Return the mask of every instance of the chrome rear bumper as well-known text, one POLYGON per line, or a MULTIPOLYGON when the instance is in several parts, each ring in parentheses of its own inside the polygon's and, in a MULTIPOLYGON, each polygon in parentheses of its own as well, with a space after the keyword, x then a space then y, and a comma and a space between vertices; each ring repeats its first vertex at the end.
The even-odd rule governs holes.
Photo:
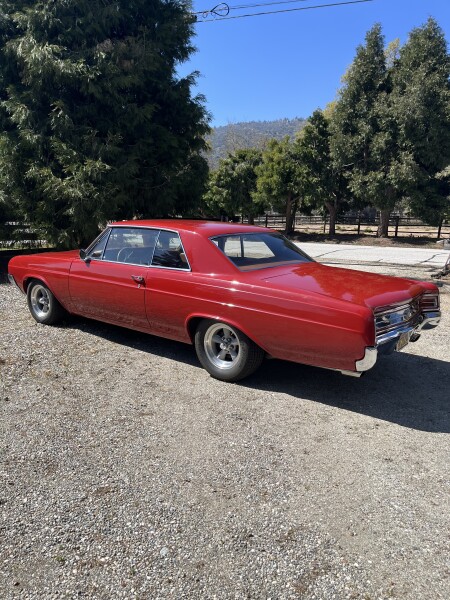
POLYGON ((341 370, 341 373, 348 376, 357 377, 361 377, 362 374, 373 367, 377 361, 378 351, 377 347, 366 347, 365 352, 363 358, 355 362, 356 371, 347 371, 341 370))
POLYGON ((423 329, 430 329, 436 327, 439 323, 441 319, 441 312, 437 310, 435 311, 429 311, 422 313, 419 323, 412 325, 404 324, 376 338, 376 346, 372 347, 366 347, 363 358, 355 362, 355 371, 341 371, 342 374, 355 377, 359 377, 375 365, 379 354, 390 354, 399 349, 398 344, 402 335, 407 337, 405 345, 409 342, 414 342, 418 340, 423 329))
POLYGON ((424 318, 419 326, 419 330, 426 329, 430 329, 436 327, 439 323, 441 319, 441 312, 437 310, 438 311, 430 311, 423 314, 424 318))
POLYGON ((389 354, 397 350, 397 345, 401 336, 408 336, 408 341, 414 342, 418 340, 422 329, 430 329, 435 327, 439 324, 441 317, 441 312, 437 310, 435 311, 429 311, 422 313, 419 322, 414 324, 407 324, 401 325, 386 333, 377 336, 376 341, 376 346, 381 354, 389 354))

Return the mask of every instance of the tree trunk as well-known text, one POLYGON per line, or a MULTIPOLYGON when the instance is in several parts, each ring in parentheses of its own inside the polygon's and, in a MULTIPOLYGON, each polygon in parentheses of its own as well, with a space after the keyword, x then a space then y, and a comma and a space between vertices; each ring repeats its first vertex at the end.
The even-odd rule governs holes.
POLYGON ((254 217, 255 219, 254 215, 250 214, 248 217, 248 224, 250 225, 254 225, 254 217))
POLYGON ((328 211, 330 216, 329 233, 330 236, 335 236, 336 230, 337 203, 335 202, 325 202, 325 205, 328 211))
POLYGON ((299 207, 300 199, 299 197, 293 197, 292 192, 288 196, 286 211, 286 222, 285 233, 286 235, 294 233, 295 229, 295 219, 296 213, 299 207))
POLYGON ((377 237, 387 238, 389 234, 388 233, 389 221, 390 213, 390 209, 382 209, 384 210, 380 210, 380 223, 377 232, 377 237))
POLYGON ((286 235, 290 233, 291 233, 292 223, 292 217, 291 219, 292 211, 292 205, 293 203, 292 194, 288 194, 286 206, 286 216, 285 233, 286 235))

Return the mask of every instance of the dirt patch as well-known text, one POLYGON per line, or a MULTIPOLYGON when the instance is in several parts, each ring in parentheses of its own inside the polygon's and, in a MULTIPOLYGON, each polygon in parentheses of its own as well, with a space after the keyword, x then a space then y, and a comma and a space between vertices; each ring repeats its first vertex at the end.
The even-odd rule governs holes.
POLYGON ((379 238, 371 235, 341 234, 331 237, 327 234, 297 232, 287 237, 293 240, 300 242, 316 242, 334 244, 349 244, 379 247, 400 247, 423 248, 437 248, 442 249, 442 244, 437 244, 437 238, 427 237, 413 236, 393 238, 379 238))

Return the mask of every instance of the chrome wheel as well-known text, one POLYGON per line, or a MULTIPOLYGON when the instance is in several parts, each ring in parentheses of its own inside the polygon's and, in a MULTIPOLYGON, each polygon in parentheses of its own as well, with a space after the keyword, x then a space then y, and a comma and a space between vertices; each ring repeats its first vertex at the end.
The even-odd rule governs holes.
POLYGON ((38 319, 44 319, 48 316, 51 309, 51 299, 47 288, 39 284, 33 286, 31 291, 30 298, 31 306, 34 313, 38 319))
POLYGON ((32 280, 27 287, 27 298, 28 306, 32 316, 37 322, 48 325, 54 324, 62 318, 66 313, 64 309, 55 297, 50 289, 43 283, 37 280, 32 280))
POLYGON ((240 345, 240 341, 237 333, 230 326, 219 323, 210 326, 205 333, 204 342, 204 347, 206 355, 213 365, 219 369, 224 370, 232 369, 239 359, 240 345))
POLYGON ((194 343, 197 355, 203 367, 214 377, 222 381, 233 382, 239 381, 252 373, 260 366, 264 356, 264 351, 241 331, 235 327, 223 322, 204 319, 197 326, 194 343))

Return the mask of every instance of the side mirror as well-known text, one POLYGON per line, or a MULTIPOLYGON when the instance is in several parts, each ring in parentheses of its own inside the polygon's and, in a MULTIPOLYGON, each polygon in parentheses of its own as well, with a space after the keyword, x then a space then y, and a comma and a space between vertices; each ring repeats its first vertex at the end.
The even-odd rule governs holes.
POLYGON ((79 252, 80 259, 88 263, 93 259, 98 259, 102 257, 103 252, 101 249, 93 252, 88 255, 84 249, 81 249, 79 252))

